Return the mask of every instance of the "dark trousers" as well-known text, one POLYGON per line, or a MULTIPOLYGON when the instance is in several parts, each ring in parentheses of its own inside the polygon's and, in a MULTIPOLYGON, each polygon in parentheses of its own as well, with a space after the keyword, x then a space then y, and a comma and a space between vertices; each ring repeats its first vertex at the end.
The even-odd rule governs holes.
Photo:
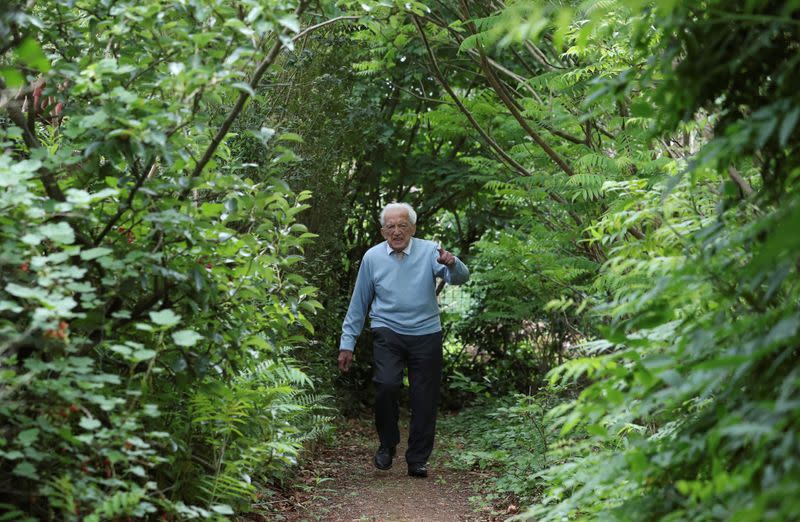
POLYGON ((374 369, 373 382, 375 386, 375 422, 381 446, 394 447, 401 440, 398 426, 399 412, 399 396, 402 384, 404 366, 408 368, 410 390, 410 420, 408 446, 405 460, 410 464, 426 463, 433 449, 438 401, 442 370, 442 332, 419 336, 398 334, 387 328, 380 327, 373 329, 374 339, 373 347, 374 369))

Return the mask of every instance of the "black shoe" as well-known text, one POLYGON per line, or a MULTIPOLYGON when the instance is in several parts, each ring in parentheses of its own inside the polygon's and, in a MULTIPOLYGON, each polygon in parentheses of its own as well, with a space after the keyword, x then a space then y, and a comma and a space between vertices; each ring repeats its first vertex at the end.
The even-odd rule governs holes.
POLYGON ((425 478, 428 476, 428 472, 426 464, 408 464, 408 475, 413 477, 420 478, 425 478))
POLYGON ((374 458, 374 463, 375 467, 381 470, 387 470, 391 468, 392 464, 392 460, 395 455, 396 451, 396 447, 387 448, 389 447, 380 446, 376 452, 374 458))

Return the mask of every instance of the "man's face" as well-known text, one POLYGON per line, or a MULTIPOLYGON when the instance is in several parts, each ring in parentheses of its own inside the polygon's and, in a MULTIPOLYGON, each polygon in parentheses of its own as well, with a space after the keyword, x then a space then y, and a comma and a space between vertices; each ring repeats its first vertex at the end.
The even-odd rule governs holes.
POLYGON ((415 225, 411 224, 407 211, 403 209, 393 209, 386 212, 384 218, 384 225, 381 230, 382 235, 392 249, 398 252, 404 250, 408 245, 416 230, 415 225))

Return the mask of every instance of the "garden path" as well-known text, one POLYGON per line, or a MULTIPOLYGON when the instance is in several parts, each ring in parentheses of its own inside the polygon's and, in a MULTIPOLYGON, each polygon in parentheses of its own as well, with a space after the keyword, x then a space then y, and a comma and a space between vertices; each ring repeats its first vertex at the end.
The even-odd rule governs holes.
MULTIPOLYGON (((403 456, 405 449, 405 432, 392 468, 387 471, 376 470, 371 462, 375 448, 374 435, 369 421, 364 419, 347 421, 340 426, 334 444, 313 452, 300 474, 302 483, 289 495, 279 500, 283 519, 290 522, 313 521, 356 522, 486 522, 499 519, 490 514, 490 506, 476 511, 472 509, 470 499, 476 494, 479 473, 448 468, 445 451, 435 451, 429 463, 429 476, 425 479, 409 478, 403 456)), ((445 447, 447 443, 440 432, 436 447, 445 447)))

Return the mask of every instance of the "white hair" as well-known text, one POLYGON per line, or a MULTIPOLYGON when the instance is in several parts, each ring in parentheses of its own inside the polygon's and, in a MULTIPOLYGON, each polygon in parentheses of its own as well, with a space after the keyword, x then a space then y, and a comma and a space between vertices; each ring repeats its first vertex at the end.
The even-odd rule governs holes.
POLYGON ((381 226, 385 226, 385 215, 387 211, 398 210, 403 210, 407 212, 410 221, 412 225, 416 225, 417 215, 413 208, 409 204, 405 203, 400 203, 394 202, 386 205, 381 212, 380 217, 380 222, 381 226))

